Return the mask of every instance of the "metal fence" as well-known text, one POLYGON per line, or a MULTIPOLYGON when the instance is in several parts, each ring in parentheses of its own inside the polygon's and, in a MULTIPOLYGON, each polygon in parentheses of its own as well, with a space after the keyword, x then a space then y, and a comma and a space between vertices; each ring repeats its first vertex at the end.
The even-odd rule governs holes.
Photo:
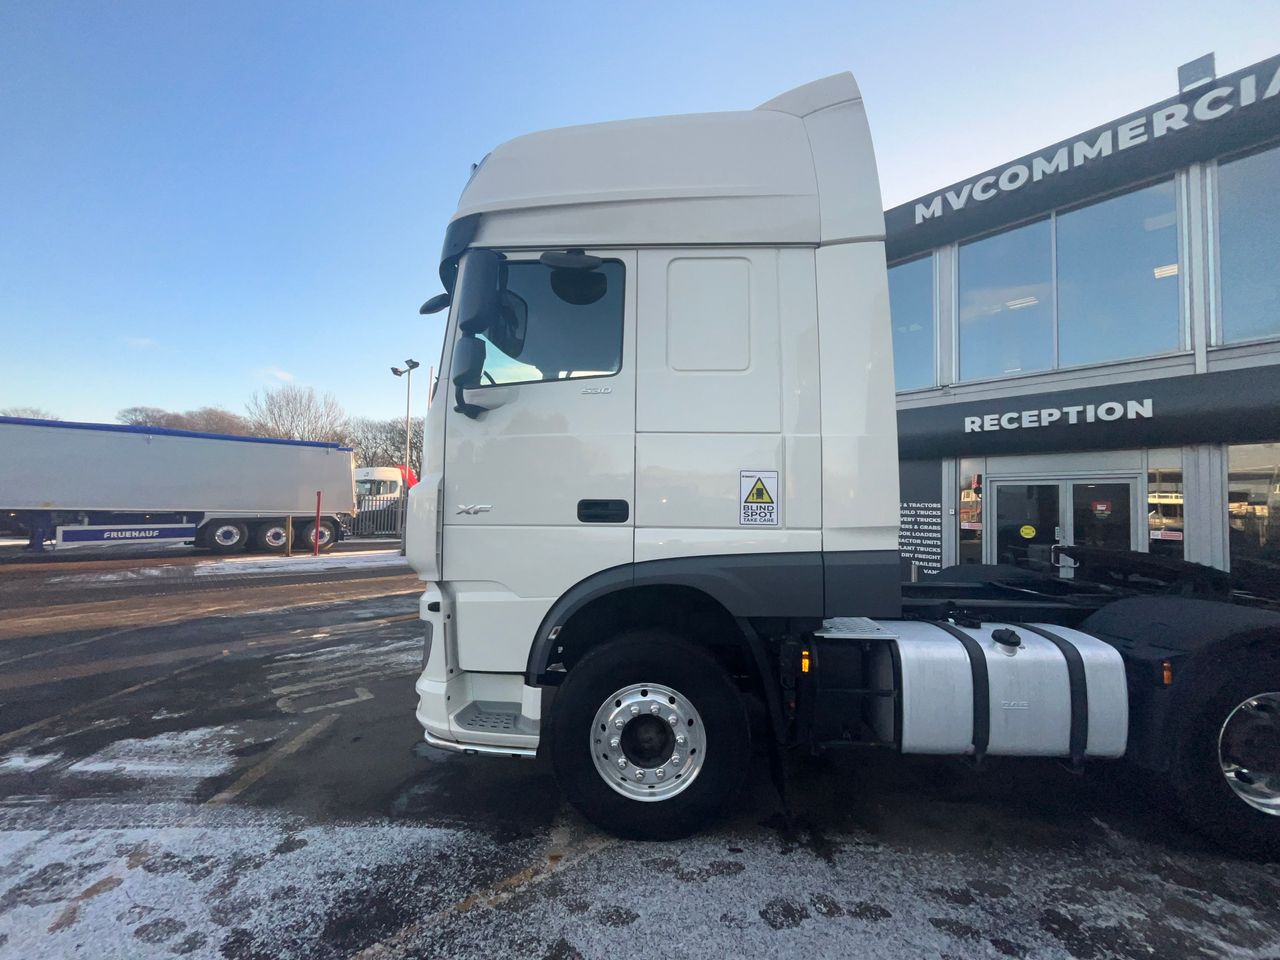
POLYGON ((358 508, 351 525, 351 537, 396 536, 400 535, 402 510, 404 505, 402 497, 398 494, 377 496, 360 496, 357 503, 358 508))

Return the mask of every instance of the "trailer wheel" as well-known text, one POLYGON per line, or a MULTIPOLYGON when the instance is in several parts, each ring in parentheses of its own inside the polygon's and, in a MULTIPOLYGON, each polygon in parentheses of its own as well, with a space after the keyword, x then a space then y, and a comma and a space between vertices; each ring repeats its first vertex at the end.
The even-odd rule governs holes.
MULTIPOLYGON (((332 522, 328 520, 322 520, 319 525, 319 549, 322 553, 330 551, 336 542, 335 528, 332 522)), ((306 524, 302 530, 302 542, 308 550, 313 549, 315 545, 316 535, 316 525, 314 521, 306 524)))
POLYGON ((573 668, 556 694, 550 725, 550 746, 558 779, 569 801, 589 820, 613 834, 630 839, 675 839, 690 835, 722 812, 730 795, 748 775, 750 732, 743 698, 719 664, 706 651, 663 630, 629 632, 587 653, 573 668))
POLYGON ((246 527, 242 522, 229 521, 213 521, 204 528, 207 546, 215 553, 228 554, 242 551, 246 548, 248 541, 248 532, 246 527))
POLYGON ((1235 853, 1252 857, 1280 858, 1280 656, 1261 654, 1250 657, 1232 657, 1214 666, 1212 675, 1204 677, 1204 688, 1213 693, 1185 715, 1179 727, 1171 784, 1182 815, 1191 825, 1235 853))
POLYGON ((259 525, 254 534, 254 542, 262 550, 273 553, 281 553, 285 551, 287 543, 287 532, 285 523, 281 521, 272 521, 259 525))

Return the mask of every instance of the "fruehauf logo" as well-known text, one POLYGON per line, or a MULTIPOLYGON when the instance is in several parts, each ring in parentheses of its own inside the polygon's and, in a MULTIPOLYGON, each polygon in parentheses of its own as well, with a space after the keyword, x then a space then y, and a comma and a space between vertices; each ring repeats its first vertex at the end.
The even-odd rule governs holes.
POLYGON ((1140 400, 1110 401, 1094 404, 1083 404, 1031 409, 964 417, 964 432, 968 433, 1045 427, 1061 422, 1067 425, 1125 420, 1150 419, 1154 413, 1152 397, 1140 400))
POLYGON ((1009 165, 997 173, 991 173, 935 196, 926 202, 916 201, 914 208, 914 224, 941 217, 948 211, 959 211, 971 202, 982 202, 1000 193, 1016 191, 1028 183, 1037 183, 1046 177, 1065 173, 1088 162, 1135 148, 1187 128, 1195 122, 1209 122, 1256 103, 1280 95, 1280 72, 1279 68, 1263 87, 1261 81, 1267 79, 1254 74, 1244 75, 1237 84, 1217 84, 1189 103, 1172 103, 1103 130, 1092 141, 1081 139, 1059 147, 1050 155, 1043 155, 1009 165))

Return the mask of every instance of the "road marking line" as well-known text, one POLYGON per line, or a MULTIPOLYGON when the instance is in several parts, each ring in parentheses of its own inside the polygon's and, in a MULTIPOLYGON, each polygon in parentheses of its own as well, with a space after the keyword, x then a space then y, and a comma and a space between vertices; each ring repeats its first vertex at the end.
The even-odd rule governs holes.
POLYGON ((174 678, 222 659, 220 654, 183 667, 161 676, 122 689, 98 699, 81 704, 65 712, 45 718, 4 734, 0 736, 0 744, 6 743, 27 733, 41 728, 54 722, 86 711, 117 698, 174 678))
POLYGON ((281 746, 272 751, 259 763, 251 768, 231 785, 206 801, 206 805, 224 805, 265 776, 281 761, 299 750, 324 732, 339 718, 339 714, 333 713, 324 717, 281 746))

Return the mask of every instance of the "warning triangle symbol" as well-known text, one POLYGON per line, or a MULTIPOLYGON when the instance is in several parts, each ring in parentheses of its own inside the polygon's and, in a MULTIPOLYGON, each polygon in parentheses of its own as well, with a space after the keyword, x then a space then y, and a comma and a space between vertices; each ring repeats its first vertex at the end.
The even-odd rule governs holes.
POLYGON ((773 500, 768 491, 761 478, 757 478, 753 486, 747 495, 744 502, 750 504, 773 504, 773 500))

